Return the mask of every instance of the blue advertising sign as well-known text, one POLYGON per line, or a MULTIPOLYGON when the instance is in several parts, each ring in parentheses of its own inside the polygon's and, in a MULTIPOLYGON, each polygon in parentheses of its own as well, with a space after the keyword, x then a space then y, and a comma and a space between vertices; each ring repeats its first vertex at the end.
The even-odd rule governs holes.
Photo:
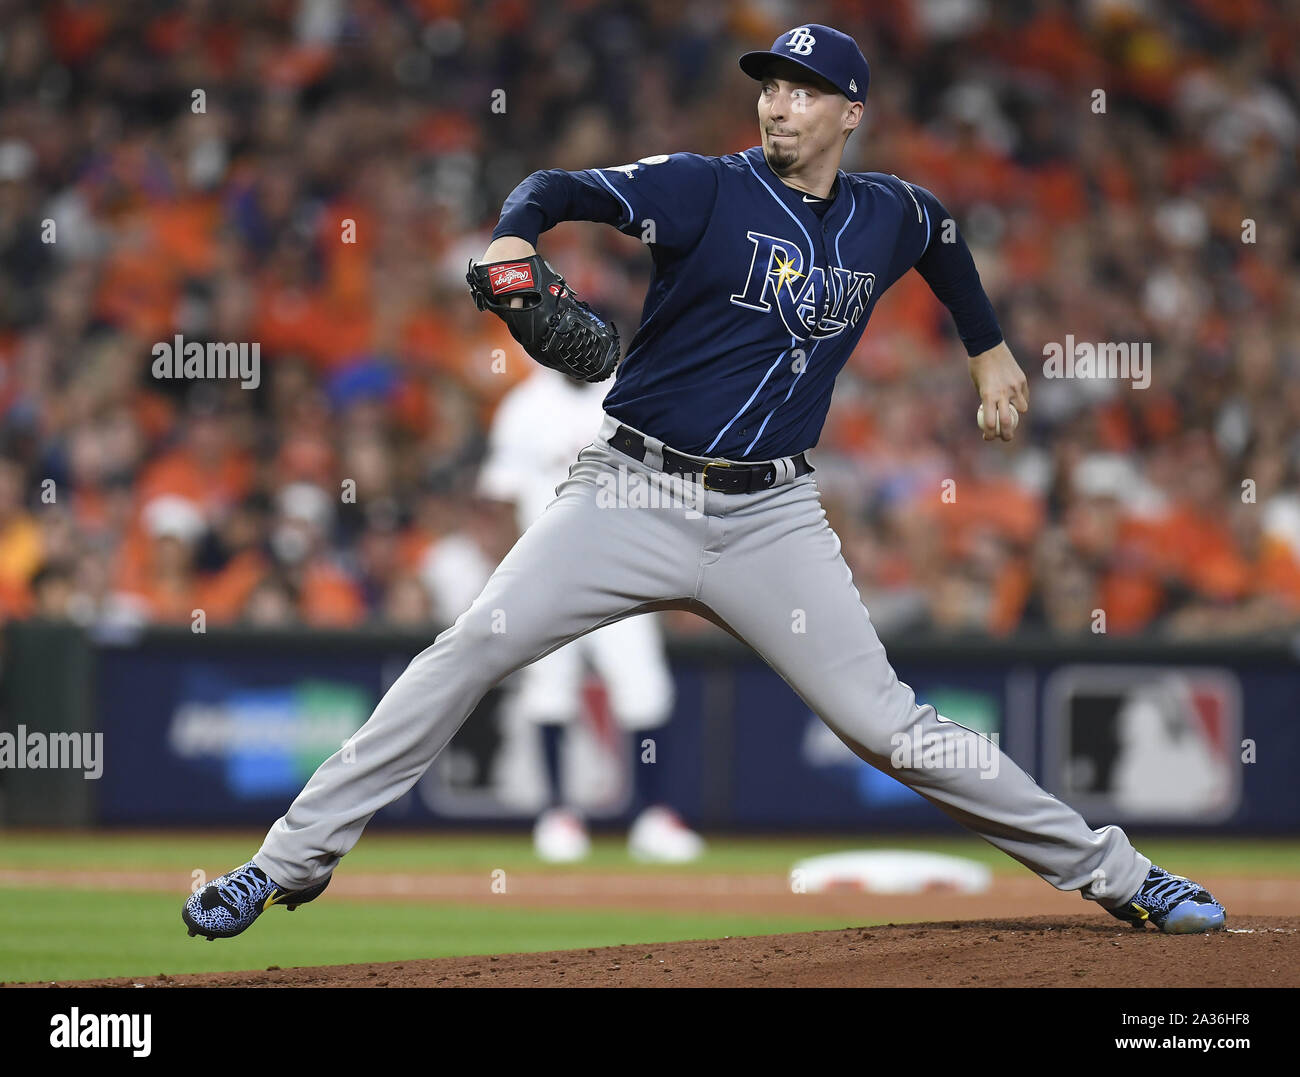
MULTIPOLYGON (((1078 652, 1006 650, 978 656, 934 646, 894 662, 900 678, 945 718, 980 733, 1052 792, 1078 808, 1095 826, 1110 822, 1178 828, 1300 830, 1300 798, 1294 795, 1294 764, 1300 756, 1300 722, 1295 721, 1300 680, 1286 659, 1235 662, 1124 660, 1081 661, 1078 652)), ((97 792, 99 822, 127 824, 268 824, 284 811, 316 767, 365 722, 384 691, 425 643, 354 637, 324 648, 305 638, 275 647, 243 635, 190 639, 153 632, 133 644, 97 648, 96 719, 107 764, 97 792)), ((634 784, 654 765, 657 790, 691 821, 706 828, 893 830, 954 827, 940 811, 892 777, 857 758, 769 668, 747 652, 673 649, 678 707, 651 765, 636 762, 640 746, 598 722, 576 732, 567 758, 593 818, 626 822, 642 804, 634 784)), ((547 797, 535 727, 512 719, 510 682, 489 694, 415 789, 376 816, 375 826, 528 820, 547 797)))

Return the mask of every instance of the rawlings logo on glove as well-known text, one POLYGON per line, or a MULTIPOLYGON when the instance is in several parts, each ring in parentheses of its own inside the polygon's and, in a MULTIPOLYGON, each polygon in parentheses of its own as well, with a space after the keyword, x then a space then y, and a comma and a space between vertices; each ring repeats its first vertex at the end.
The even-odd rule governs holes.
POLYGON ((530 264, 515 262, 495 264, 490 267, 490 279, 492 294, 496 296, 534 286, 534 279, 530 264))
POLYGON ((622 354, 617 326, 600 318, 588 305, 577 298, 558 274, 537 254, 527 259, 481 264, 470 263, 466 278, 478 310, 490 310, 504 321, 516 341, 538 362, 580 381, 601 382, 612 374, 622 354), (510 305, 515 298, 523 300, 520 307, 510 305))

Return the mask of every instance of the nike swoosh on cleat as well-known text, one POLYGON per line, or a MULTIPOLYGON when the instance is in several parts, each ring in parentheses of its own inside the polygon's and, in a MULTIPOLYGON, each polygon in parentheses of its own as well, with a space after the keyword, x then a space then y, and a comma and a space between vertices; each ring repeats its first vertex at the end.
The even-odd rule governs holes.
POLYGON ((275 903, 277 897, 281 896, 281 892, 278 890, 274 890, 267 898, 263 906, 263 911, 266 911, 271 905, 275 903))

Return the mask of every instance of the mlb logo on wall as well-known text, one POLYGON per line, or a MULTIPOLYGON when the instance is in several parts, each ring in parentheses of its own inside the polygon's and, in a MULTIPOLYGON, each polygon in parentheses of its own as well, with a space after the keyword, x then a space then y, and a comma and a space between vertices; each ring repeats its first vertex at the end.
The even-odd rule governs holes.
POLYGON ((1240 802, 1242 698, 1237 678, 1230 671, 1204 668, 1072 666, 1057 670, 1047 681, 1044 696, 1044 786, 1085 815, 1131 821, 1200 823, 1220 821, 1234 813, 1240 802))

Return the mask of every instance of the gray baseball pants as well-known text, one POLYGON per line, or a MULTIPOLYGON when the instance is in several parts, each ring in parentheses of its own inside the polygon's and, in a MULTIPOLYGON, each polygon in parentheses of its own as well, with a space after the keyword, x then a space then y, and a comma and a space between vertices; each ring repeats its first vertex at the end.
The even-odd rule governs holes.
POLYGON ((350 743, 319 766, 286 814, 273 825, 253 861, 283 888, 298 889, 323 881, 358 841, 370 817, 413 787, 490 688, 514 671, 597 627, 652 609, 687 608, 712 619, 748 643, 858 756, 901 780, 958 821, 1056 886, 1112 906, 1135 894, 1151 866, 1116 826, 1091 829, 1077 812, 1042 789, 990 741, 942 717, 896 677, 826 519, 813 473, 785 481, 794 469, 784 469, 774 488, 751 494, 723 494, 656 469, 662 443, 647 437, 650 459, 644 464, 607 445, 616 424, 607 416, 597 440, 581 452, 555 499, 506 556, 471 607, 409 664, 350 743))

